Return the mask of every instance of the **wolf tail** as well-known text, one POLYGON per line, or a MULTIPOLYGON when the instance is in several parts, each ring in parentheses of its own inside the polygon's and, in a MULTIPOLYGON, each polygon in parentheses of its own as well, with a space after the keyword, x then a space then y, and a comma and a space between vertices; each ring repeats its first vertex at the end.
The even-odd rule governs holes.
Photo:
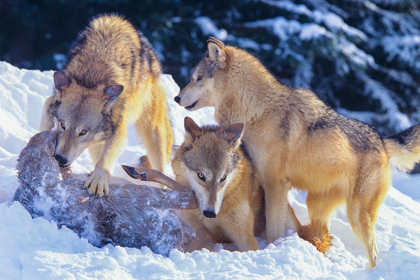
POLYGON ((385 144, 390 160, 391 165, 399 169, 399 170, 407 172, 412 170, 416 163, 420 162, 420 123, 407 129, 400 133, 385 138, 384 140, 385 144))

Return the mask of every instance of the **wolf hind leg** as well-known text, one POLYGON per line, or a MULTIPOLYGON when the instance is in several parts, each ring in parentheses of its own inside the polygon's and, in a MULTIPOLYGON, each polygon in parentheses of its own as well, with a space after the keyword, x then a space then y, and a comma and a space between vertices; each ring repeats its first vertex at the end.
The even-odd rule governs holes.
POLYGON ((55 98, 55 96, 51 96, 47 98, 43 106, 42 113, 41 121, 39 131, 43 131, 50 130, 54 127, 54 120, 51 119, 49 114, 48 111, 50 107, 50 105, 54 102, 55 98))
POLYGON ((332 211, 340 204, 344 203, 344 197, 337 192, 330 190, 329 192, 319 193, 313 193, 309 192, 306 200, 310 222, 310 224, 302 227, 299 229, 298 234, 301 238, 313 244, 319 252, 325 253, 328 249, 330 247, 332 238, 329 231, 329 221, 332 211))
POLYGON ((170 154, 167 150, 167 146, 171 146, 173 143, 168 144, 167 133, 166 129, 152 123, 145 123, 148 121, 140 120, 136 125, 138 133, 147 151, 147 158, 143 158, 143 163, 150 166, 159 171, 164 172, 166 164, 169 162, 170 154))
MULTIPOLYGON (((152 169, 152 166, 149 159, 147 155, 144 155, 139 158, 139 166, 142 167, 150 169, 152 169)), ((173 157, 176 153, 179 148, 179 145, 172 145, 171 154, 170 158, 174 158, 173 157)))
POLYGON ((166 95, 162 87, 153 91, 153 97, 148 107, 147 105, 142 114, 136 122, 136 130, 146 148, 148 155, 148 160, 153 168, 163 172, 170 158, 173 141, 173 136, 172 127, 169 118, 169 112, 166 99, 166 95))
POLYGON ((361 242, 367 254, 370 265, 372 269, 376 264, 376 259, 378 252, 375 240, 374 239, 374 220, 372 216, 366 211, 368 209, 362 209, 366 207, 360 206, 360 202, 356 201, 348 202, 348 218, 349 222, 352 227, 354 233, 358 238, 361 242))
POLYGON ((150 169, 152 169, 152 167, 149 159, 147 155, 144 155, 139 158, 139 166, 142 167, 150 169))
POLYGON ((370 266, 371 269, 376 266, 376 260, 378 252, 374 234, 375 224, 378 209, 385 196, 390 183, 385 180, 382 182, 375 184, 376 188, 372 188, 371 182, 364 181, 357 186, 356 190, 360 190, 369 189, 369 191, 355 192, 352 197, 349 198, 347 202, 347 213, 349 222, 355 234, 361 242, 367 254, 370 266))

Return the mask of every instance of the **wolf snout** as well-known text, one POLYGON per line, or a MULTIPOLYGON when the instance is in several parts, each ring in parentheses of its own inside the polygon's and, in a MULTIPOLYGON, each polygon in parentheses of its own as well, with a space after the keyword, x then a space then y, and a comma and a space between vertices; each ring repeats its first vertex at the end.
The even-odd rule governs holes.
POLYGON ((61 155, 57 154, 56 153, 55 158, 59 163, 61 165, 66 165, 68 161, 69 160, 65 157, 61 155))
POLYGON ((216 216, 216 214, 214 210, 205 210, 204 212, 203 210, 203 215, 208 218, 215 218, 216 216))
POLYGON ((175 96, 174 99, 175 102, 179 104, 181 100, 182 99, 178 96, 175 96))

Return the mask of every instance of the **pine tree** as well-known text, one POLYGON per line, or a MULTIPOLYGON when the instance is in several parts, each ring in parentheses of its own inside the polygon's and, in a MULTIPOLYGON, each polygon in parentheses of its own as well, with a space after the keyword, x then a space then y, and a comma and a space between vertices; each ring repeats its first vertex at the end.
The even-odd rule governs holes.
POLYGON ((200 1, 186 0, 100 0, 75 2, 68 0, 55 1, 47 0, 39 1, 17 0, 4 2, 0 7, 0 25, 8 27, 0 30, 0 60, 9 61, 21 67, 45 70, 62 66, 63 59, 76 35, 87 23, 90 17, 105 12, 117 12, 123 14, 140 29, 154 46, 162 62, 165 73, 172 74, 181 88, 188 82, 191 69, 200 60, 206 49, 207 36, 214 36, 228 44, 243 48, 254 54, 284 83, 293 87, 311 88, 329 105, 344 115, 362 120, 377 128, 381 133, 388 134, 402 130, 420 121, 420 2, 416 0, 299 0, 295 1, 253 0, 200 1))

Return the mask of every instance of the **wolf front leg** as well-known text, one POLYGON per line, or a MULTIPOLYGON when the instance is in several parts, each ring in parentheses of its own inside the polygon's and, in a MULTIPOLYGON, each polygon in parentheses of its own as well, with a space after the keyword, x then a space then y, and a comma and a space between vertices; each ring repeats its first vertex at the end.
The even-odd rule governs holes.
POLYGON ((263 185, 265 193, 266 210, 267 236, 267 244, 273 243, 277 238, 285 236, 286 226, 286 220, 288 216, 289 206, 287 196, 289 190, 291 186, 287 181, 281 180, 273 180, 272 178, 268 178, 263 181, 263 185))
MULTIPOLYGON (((116 129, 114 133, 111 138, 107 140, 103 146, 103 149, 96 149, 101 152, 99 159, 96 164, 94 170, 88 177, 85 184, 85 187, 88 188, 88 192, 95 195, 101 197, 109 194, 109 188, 108 183, 110 176, 110 170, 117 159, 122 152, 127 142, 127 129, 125 123, 121 123, 116 129)), ((91 153, 92 160, 96 161, 95 157, 91 153)))

